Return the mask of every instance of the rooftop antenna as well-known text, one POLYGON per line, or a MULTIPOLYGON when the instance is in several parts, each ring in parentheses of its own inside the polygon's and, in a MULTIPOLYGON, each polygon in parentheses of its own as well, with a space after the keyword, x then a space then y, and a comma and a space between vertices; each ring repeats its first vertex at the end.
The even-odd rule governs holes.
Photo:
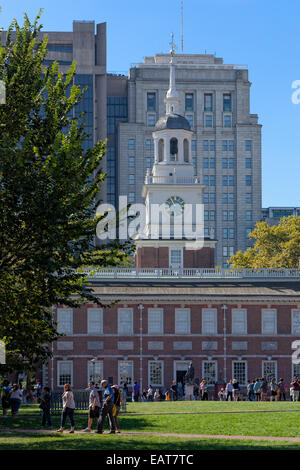
POLYGON ((183 0, 181 0, 181 54, 183 54, 183 0))

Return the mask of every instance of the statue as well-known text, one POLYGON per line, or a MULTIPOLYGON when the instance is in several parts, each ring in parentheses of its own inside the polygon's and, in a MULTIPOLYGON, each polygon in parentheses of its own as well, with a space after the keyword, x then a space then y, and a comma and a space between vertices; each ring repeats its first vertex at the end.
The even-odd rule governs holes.
POLYGON ((194 368, 191 362, 185 375, 185 383, 189 385, 193 385, 192 384, 194 377, 194 368))

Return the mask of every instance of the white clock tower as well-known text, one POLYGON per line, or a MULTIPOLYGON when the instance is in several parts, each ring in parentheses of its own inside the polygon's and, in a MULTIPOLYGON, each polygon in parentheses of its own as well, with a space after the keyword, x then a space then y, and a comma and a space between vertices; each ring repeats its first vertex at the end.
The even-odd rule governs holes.
POLYGON ((204 235, 202 194, 205 186, 201 184, 199 175, 195 175, 191 154, 191 142, 193 134, 189 123, 185 117, 179 114, 179 106, 180 100, 175 81, 175 66, 173 62, 174 51, 172 42, 170 66, 170 86, 165 98, 166 108, 166 115, 160 118, 156 124, 153 134, 154 144, 154 165, 151 173, 148 169, 145 179, 142 194, 145 199, 146 209, 146 222, 144 231, 136 242, 136 267, 169 267, 173 268, 196 267, 213 267, 214 240, 203 240, 203 247, 194 250, 186 249, 187 241, 192 241, 192 236, 200 233, 200 227, 204 235))

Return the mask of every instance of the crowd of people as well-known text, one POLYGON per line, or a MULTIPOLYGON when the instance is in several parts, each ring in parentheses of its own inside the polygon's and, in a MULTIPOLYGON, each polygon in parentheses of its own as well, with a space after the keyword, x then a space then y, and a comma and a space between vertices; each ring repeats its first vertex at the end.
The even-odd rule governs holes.
MULTIPOLYGON (((101 380, 101 391, 96 386, 94 381, 89 382, 89 398, 88 421, 87 427, 82 431, 88 433, 92 431, 93 422, 96 421, 96 433, 102 434, 105 422, 107 417, 111 434, 120 432, 118 417, 123 400, 130 400, 130 393, 132 402, 176 401, 185 399, 185 385, 181 382, 173 381, 169 388, 165 389, 159 388, 154 388, 150 385, 141 392, 139 383, 135 381, 130 392, 127 383, 123 384, 123 395, 118 385, 109 385, 108 380, 101 380)), ((300 377, 294 377, 288 387, 281 377, 277 383, 275 377, 268 382, 265 378, 259 378, 248 380, 246 389, 240 386, 236 379, 229 380, 227 384, 219 389, 217 399, 221 401, 236 401, 240 400, 259 401, 273 401, 284 400, 300 401, 300 377)), ((39 403, 42 416, 42 427, 52 427, 51 416, 51 389, 45 386, 43 390, 38 380, 33 388, 33 401, 30 396, 27 402, 27 396, 22 386, 17 384, 10 385, 8 381, 4 380, 1 391, 1 398, 3 417, 7 419, 9 408, 13 419, 17 417, 19 409, 22 403, 39 403)), ((73 390, 69 384, 65 384, 61 398, 62 404, 61 424, 57 432, 63 433, 68 418, 71 425, 70 433, 74 433, 75 427, 74 413, 76 408, 73 390)), ((203 379, 198 383, 193 383, 193 400, 209 400, 207 379, 203 379)))

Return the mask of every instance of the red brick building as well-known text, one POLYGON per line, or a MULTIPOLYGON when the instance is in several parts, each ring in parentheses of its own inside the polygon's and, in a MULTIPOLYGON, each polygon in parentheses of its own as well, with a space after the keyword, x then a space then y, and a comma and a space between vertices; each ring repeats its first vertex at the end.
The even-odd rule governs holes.
POLYGON ((95 292, 106 305, 118 301, 117 305, 110 308, 99 309, 96 305, 85 305, 78 309, 57 307, 58 328, 67 334, 55 343, 53 349, 53 358, 45 368, 43 382, 48 384, 54 389, 60 389, 65 382, 69 382, 77 389, 85 388, 92 375, 97 379, 110 377, 112 382, 132 384, 135 379, 144 387, 149 384, 165 388, 170 386, 172 380, 181 380, 191 360, 195 369, 195 378, 206 378, 212 384, 236 377, 243 386, 250 379, 260 376, 283 378, 288 382, 294 374, 300 375, 300 366, 292 363, 292 342, 300 339, 300 283, 298 270, 289 270, 285 272, 266 271, 255 275, 252 271, 232 274, 215 270, 184 270, 180 273, 168 270, 104 270, 92 279, 95 292))

